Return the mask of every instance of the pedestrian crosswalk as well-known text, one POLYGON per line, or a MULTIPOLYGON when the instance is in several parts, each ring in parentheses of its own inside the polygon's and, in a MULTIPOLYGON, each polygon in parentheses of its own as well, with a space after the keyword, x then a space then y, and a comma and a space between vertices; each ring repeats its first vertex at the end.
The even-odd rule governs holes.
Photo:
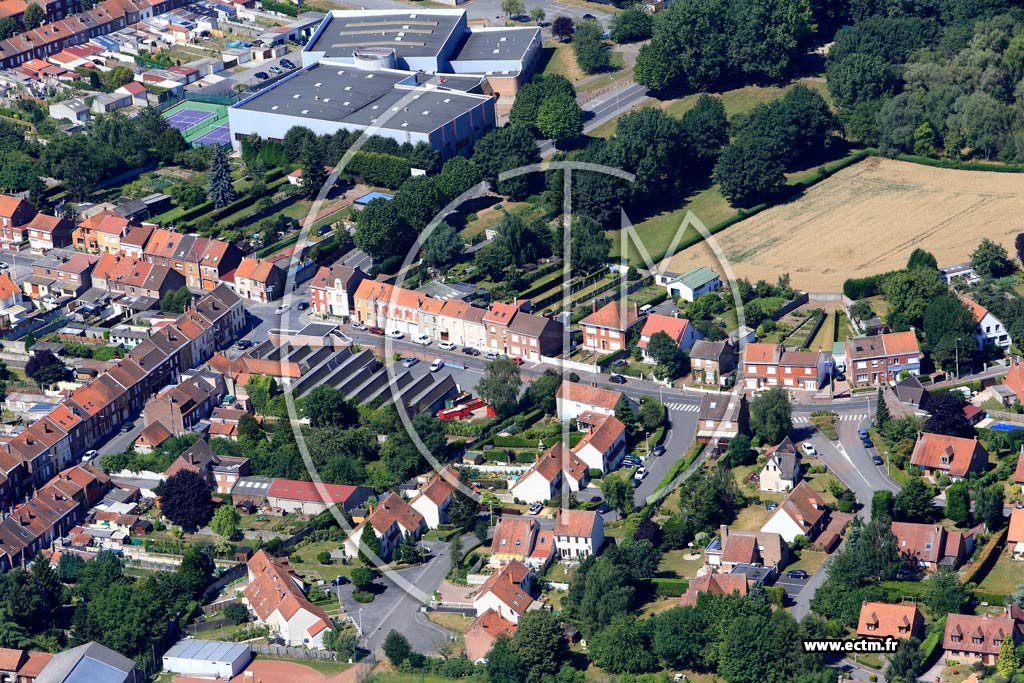
POLYGON ((698 404, 670 403, 666 403, 665 406, 669 411, 678 412, 696 412, 700 409, 698 404))
MULTIPOLYGON (((867 413, 848 413, 838 414, 838 420, 845 422, 859 422, 868 418, 867 413)), ((810 424, 811 422, 810 416, 806 415, 793 415, 793 424, 810 424)))

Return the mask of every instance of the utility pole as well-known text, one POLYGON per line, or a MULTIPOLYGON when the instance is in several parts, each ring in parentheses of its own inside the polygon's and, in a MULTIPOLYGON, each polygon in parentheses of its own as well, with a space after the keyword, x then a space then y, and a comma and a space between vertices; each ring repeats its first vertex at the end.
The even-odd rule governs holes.
POLYGON ((960 338, 958 337, 955 341, 955 353, 956 373, 956 377, 958 380, 960 376, 959 371, 959 358, 958 349, 960 338))

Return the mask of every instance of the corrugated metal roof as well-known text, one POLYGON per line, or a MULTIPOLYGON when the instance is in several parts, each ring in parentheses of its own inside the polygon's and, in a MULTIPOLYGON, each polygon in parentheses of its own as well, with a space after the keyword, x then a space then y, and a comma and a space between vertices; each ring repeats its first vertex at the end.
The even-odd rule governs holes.
POLYGON ((165 658, 174 658, 209 661, 214 662, 231 662, 237 659, 242 654, 248 655, 250 650, 249 644, 190 639, 183 639, 170 648, 164 655, 165 658))

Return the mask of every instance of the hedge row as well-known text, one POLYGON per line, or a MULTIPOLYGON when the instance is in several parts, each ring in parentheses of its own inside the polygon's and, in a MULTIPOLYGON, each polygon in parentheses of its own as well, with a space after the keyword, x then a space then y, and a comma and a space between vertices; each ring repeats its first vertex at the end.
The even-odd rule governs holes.
POLYGON ((352 156, 346 169, 347 173, 358 177, 367 185, 384 187, 395 190, 411 176, 411 164, 407 159, 389 154, 359 151, 352 156))
POLYGON ((651 579, 656 595, 660 597, 679 597, 685 594, 688 589, 688 579, 659 578, 651 579))
POLYGON ((818 333, 826 319, 826 313, 822 312, 817 317, 816 321, 811 326, 806 336, 802 345, 805 348, 809 348, 815 337, 818 333))
POLYGON ((860 278, 851 278, 846 280, 843 285, 843 293, 851 299, 856 300, 878 295, 882 294, 883 287, 887 279, 897 271, 890 271, 883 273, 877 274, 860 278))
POLYGON ((922 642, 920 649, 922 664, 921 671, 930 669, 937 661, 943 652, 942 643, 946 622, 945 616, 936 621, 931 630, 922 642))
POLYGON ((937 159, 915 155, 899 154, 895 159, 928 166, 961 170, 998 172, 1007 173, 1024 173, 1024 165, 1000 163, 996 164, 977 162, 968 162, 952 159, 937 159))
POLYGON ((964 581, 966 583, 980 584, 987 575, 999 558, 1000 553, 1004 546, 1007 538, 1008 528, 1004 529, 992 537, 980 552, 972 567, 970 567, 964 581))

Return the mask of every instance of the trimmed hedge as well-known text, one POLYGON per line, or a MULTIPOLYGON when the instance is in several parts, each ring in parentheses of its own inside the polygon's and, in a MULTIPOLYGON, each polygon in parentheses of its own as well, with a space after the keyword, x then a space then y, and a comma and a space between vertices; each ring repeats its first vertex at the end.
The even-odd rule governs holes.
POLYGON ((861 278, 851 278, 846 280, 843 285, 843 293, 851 299, 856 300, 878 295, 882 294, 882 291, 886 280, 897 271, 890 271, 888 272, 869 276, 861 278))
POLYGON ((1024 173, 1024 165, 1003 163, 997 164, 974 162, 968 162, 952 159, 936 159, 929 157, 905 154, 898 154, 895 158, 899 160, 928 166, 961 170, 984 171, 1007 173, 1024 173))
POLYGON ((359 151, 353 155, 346 169, 347 173, 359 177, 365 184, 395 189, 411 177, 411 163, 406 159, 389 154, 359 151))
POLYGON ((980 584, 998 560, 1002 550, 1004 548, 1008 532, 1008 526, 1001 531, 991 537, 980 553, 977 559, 969 570, 964 579, 965 584, 969 583, 980 584))
POLYGON ((656 595, 660 597, 679 597, 685 594, 688 589, 688 579, 653 578, 651 581, 654 587, 656 595))
POLYGON ((920 649, 922 661, 922 671, 927 670, 936 663, 943 651, 942 644, 946 622, 945 616, 936 621, 931 630, 922 642, 920 649))

